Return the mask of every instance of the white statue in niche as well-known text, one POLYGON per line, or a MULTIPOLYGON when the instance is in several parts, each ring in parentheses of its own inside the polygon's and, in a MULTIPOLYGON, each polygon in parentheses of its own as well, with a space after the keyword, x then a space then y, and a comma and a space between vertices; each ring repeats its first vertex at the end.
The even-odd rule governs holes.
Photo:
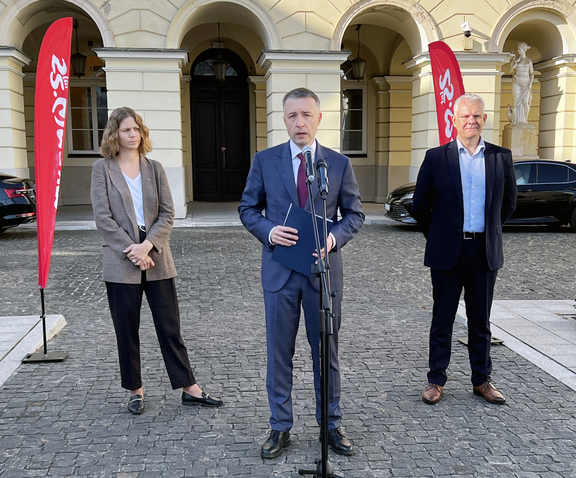
POLYGON ((532 86, 534 75, 533 63, 530 59, 526 57, 526 51, 531 47, 527 44, 521 41, 518 45, 518 57, 515 56, 511 61, 510 66, 510 70, 513 74, 513 83, 512 88, 514 103, 512 107, 508 104, 508 111, 507 115, 511 124, 515 125, 517 124, 528 123, 528 114, 530 109, 532 98, 532 86))

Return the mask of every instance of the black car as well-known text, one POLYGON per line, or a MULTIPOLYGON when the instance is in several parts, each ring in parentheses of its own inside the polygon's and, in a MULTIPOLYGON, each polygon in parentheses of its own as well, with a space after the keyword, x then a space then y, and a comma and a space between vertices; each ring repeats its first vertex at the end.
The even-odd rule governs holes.
MULTIPOLYGON (((576 164, 568 162, 563 162, 540 160, 514 162, 517 187, 517 209, 506 224, 543 224, 556 227, 566 224, 570 225, 572 229, 576 231, 576 164)), ((407 224, 417 223, 411 215, 412 199, 416 183, 410 183, 393 190, 389 195, 385 205, 388 217, 407 224)))
POLYGON ((6 228, 16 226, 21 224, 35 221, 36 217, 35 206, 35 185, 33 180, 20 178, 2 173, 0 173, 0 235, 6 228))

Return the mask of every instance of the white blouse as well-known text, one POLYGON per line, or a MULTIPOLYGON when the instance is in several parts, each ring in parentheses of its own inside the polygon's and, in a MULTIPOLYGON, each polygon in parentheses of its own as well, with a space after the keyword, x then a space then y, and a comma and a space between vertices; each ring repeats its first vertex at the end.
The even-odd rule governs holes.
POLYGON ((122 173, 127 183, 130 190, 137 220, 138 226, 145 226, 145 222, 144 215, 143 206, 142 189, 141 174, 140 172, 136 178, 132 179, 124 173, 122 173))

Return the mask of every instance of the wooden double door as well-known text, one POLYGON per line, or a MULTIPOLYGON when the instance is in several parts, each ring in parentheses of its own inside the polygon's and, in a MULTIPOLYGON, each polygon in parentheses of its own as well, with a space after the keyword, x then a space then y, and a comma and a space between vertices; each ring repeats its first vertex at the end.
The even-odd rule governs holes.
POLYGON ((194 200, 203 201, 236 201, 240 199, 244 188, 250 165, 249 116, 248 86, 247 82, 209 82, 191 82, 192 153, 194 200))

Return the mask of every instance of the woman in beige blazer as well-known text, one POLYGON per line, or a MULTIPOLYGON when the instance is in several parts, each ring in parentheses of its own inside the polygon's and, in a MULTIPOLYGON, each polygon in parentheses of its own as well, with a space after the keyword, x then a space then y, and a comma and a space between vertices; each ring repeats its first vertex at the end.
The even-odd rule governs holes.
POLYGON ((136 415, 144 411, 144 396, 142 387, 139 342, 140 310, 144 292, 150 306, 161 350, 173 389, 183 388, 182 405, 221 406, 223 402, 206 394, 196 383, 180 332, 180 320, 174 279, 176 272, 169 242, 174 219, 174 207, 166 174, 161 164, 144 156, 152 149, 148 128, 143 124, 141 117, 130 108, 122 107, 111 112, 99 150, 104 158, 94 162, 92 173, 91 195, 96 225, 103 239, 103 279, 106 284, 109 304, 117 338, 122 386, 132 392, 127 410, 136 415))

